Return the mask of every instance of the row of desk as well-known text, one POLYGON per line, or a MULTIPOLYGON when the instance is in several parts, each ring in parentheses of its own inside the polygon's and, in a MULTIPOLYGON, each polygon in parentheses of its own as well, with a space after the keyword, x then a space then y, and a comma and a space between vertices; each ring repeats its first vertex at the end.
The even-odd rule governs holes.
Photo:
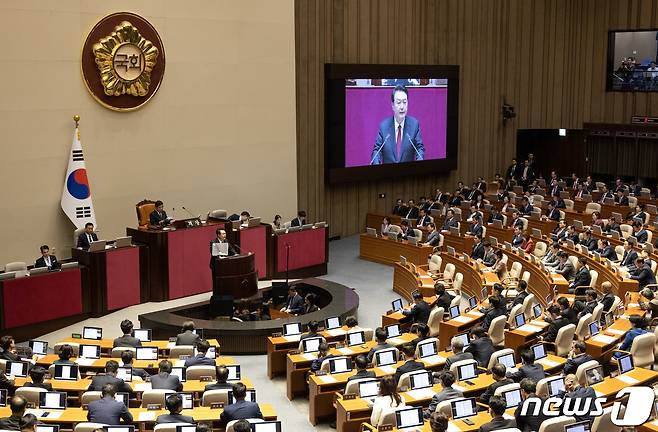
MULTIPOLYGON (((216 235, 216 229, 231 226, 225 221, 210 220, 198 226, 159 230, 127 228, 126 233, 133 238, 133 246, 93 252, 72 248, 72 259, 80 263, 81 267, 0 281, 0 329, 3 334, 12 334, 18 341, 38 336, 89 317, 97 317, 122 308, 145 302, 169 300, 212 291, 209 243, 216 235)), ((242 253, 254 252, 257 273, 261 279, 284 278, 288 269, 291 278, 326 275, 328 258, 328 228, 321 227, 274 235, 270 225, 262 224, 255 227, 227 230, 230 241, 238 245, 242 253)))

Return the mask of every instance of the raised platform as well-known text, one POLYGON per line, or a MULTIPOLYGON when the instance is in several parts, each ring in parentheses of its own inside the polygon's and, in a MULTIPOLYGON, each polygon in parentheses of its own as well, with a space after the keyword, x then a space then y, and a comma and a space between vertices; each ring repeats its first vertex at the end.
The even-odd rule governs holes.
POLYGON ((294 283, 301 295, 312 293, 316 294, 319 311, 310 314, 282 319, 276 319, 265 321, 258 321, 242 322, 210 319, 209 301, 169 309, 156 312, 139 315, 140 327, 152 329, 153 337, 157 339, 164 339, 174 336, 179 333, 183 322, 192 319, 195 323, 197 328, 204 328, 204 337, 220 340, 222 354, 265 354, 267 349, 266 344, 266 338, 274 333, 279 332, 284 324, 294 322, 306 323, 312 320, 322 321, 326 318, 334 316, 345 317, 351 315, 355 315, 359 305, 359 298, 355 291, 348 287, 334 282, 315 278, 298 281, 294 283))

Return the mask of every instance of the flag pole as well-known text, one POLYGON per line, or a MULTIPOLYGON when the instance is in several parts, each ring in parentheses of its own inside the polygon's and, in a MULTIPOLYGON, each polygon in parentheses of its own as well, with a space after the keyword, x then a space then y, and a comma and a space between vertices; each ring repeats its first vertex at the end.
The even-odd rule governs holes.
POLYGON ((78 126, 80 119, 80 115, 77 115, 77 114, 73 116, 73 121, 74 119, 76 128, 78 128, 78 126))

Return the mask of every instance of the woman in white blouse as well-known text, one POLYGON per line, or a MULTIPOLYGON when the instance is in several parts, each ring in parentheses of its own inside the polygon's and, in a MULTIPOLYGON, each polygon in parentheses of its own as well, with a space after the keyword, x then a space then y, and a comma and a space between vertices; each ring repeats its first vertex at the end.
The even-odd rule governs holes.
POLYGON ((394 376, 384 376, 380 382, 380 388, 379 395, 375 400, 372 408, 372 412, 370 420, 370 424, 375 427, 378 427, 381 421, 386 414, 396 409, 405 405, 403 400, 397 391, 397 383, 394 376))
POLYGON ((388 233, 390 229, 391 225, 390 219, 388 217, 384 217, 383 220, 381 227, 381 234, 382 236, 386 236, 388 233))

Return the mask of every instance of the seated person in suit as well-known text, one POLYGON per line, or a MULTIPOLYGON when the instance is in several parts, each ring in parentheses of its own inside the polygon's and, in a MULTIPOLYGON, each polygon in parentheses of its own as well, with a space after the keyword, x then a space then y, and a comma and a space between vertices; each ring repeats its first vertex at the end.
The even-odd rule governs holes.
POLYGON ((512 239, 512 246, 517 247, 521 247, 524 241, 522 228, 516 227, 514 229, 514 233, 512 239))
POLYGON ((519 382, 525 378, 529 378, 537 382, 545 377, 544 369, 542 365, 534 362, 535 360, 535 356, 533 350, 525 349, 521 351, 522 366, 515 372, 508 372, 507 376, 515 382, 519 382))
POLYGON ((413 229, 410 228, 408 223, 406 220, 402 220, 400 223, 401 232, 398 235, 398 239, 401 239, 406 240, 410 237, 415 237, 415 233, 413 229))
POLYGON ((413 294, 413 300, 414 302, 410 309, 403 309, 402 314, 407 318, 400 321, 402 322, 411 321, 414 323, 420 323, 427 324, 429 318, 430 312, 430 308, 429 304, 425 301, 421 292, 416 290, 413 294))
POLYGON ((296 218, 292 220, 290 226, 293 227, 302 226, 306 224, 306 212, 303 210, 299 210, 296 218))
POLYGON ((550 246, 547 253, 542 259, 542 261, 546 267, 556 267, 560 264, 559 258, 560 246, 558 242, 553 242, 550 246))
POLYGON ((37 426, 39 423, 38 419, 33 413, 29 413, 22 416, 20 428, 21 432, 37 432, 37 426))
POLYGON ((620 227, 619 223, 616 221, 616 217, 614 216, 610 216, 608 220, 608 223, 603 226, 602 231, 606 233, 610 233, 613 231, 615 231, 621 234, 620 227))
POLYGON ((545 220, 558 221, 560 220, 560 214, 559 210, 555 208, 555 202, 553 201, 549 201, 548 206, 546 213, 546 215, 541 218, 545 220))
POLYGON ((91 243, 98 240, 97 236, 94 232, 94 227, 93 223, 85 223, 85 231, 78 236, 77 245, 76 247, 80 249, 87 250, 89 249, 91 243))
POLYGON ((420 227, 424 227, 428 225, 431 221, 431 217, 427 215, 427 213, 425 209, 421 208, 419 211, 419 216, 417 220, 417 226, 420 227))
POLYGON ((615 250, 610 244, 610 242, 606 239, 600 239, 598 243, 599 243, 599 248, 597 251, 602 257, 608 259, 612 261, 618 261, 618 257, 615 250))
MULTIPOLYGON (((626 334, 623 341, 617 350, 621 351, 630 351, 633 341, 637 336, 647 333, 646 327, 647 323, 645 319, 639 315, 633 315, 629 316, 629 320, 631 324, 631 328, 626 334)), ((616 352, 612 355, 615 360, 621 357, 626 354, 620 352, 616 352)))
POLYGON ((575 374, 578 367, 583 364, 594 359, 590 355, 586 353, 586 344, 582 341, 578 341, 574 343, 573 347, 569 353, 567 361, 564 366, 563 371, 563 375, 575 374))
POLYGON ((435 306, 439 307, 444 309, 444 312, 449 311, 450 304, 454 298, 452 295, 445 290, 445 285, 441 282, 436 282, 434 288, 436 297, 436 301, 435 306))
POLYGON ((574 292, 576 287, 585 286, 589 286, 591 282, 591 277, 587 263, 587 257, 583 256, 580 256, 577 261, 578 268, 575 275, 573 282, 570 283, 569 288, 569 292, 574 292))
MULTIPOLYGON (((581 387, 578 380, 574 374, 565 375, 565 390, 558 393, 558 397, 565 399, 571 398, 576 399, 585 406, 585 404, 592 403, 588 406, 593 406, 596 395, 595 390, 591 387, 581 387), (582 399, 591 399, 591 401, 587 401, 582 399)), ((577 422, 584 421, 592 421, 593 417, 589 415, 589 410, 586 410, 588 414, 580 415, 574 415, 577 422)))
POLYGON ((183 408, 183 404, 182 397, 178 394, 171 394, 166 397, 165 403, 166 407, 170 414, 163 414, 158 416, 156 420, 156 424, 175 423, 185 423, 194 424, 194 417, 181 415, 183 408))
POLYGON ((307 327, 308 331, 300 336, 300 341, 310 338, 320 337, 322 336, 318 333, 319 323, 319 322, 315 320, 311 320, 307 325, 307 327))
POLYGON ((428 234, 425 244, 425 246, 432 246, 434 247, 439 245, 440 239, 440 233, 436 230, 436 226, 433 222, 428 224, 429 231, 428 234))
POLYGON ((455 219, 454 210, 452 209, 448 209, 446 213, 446 217, 445 218, 444 223, 441 229, 442 231, 447 232, 450 230, 450 227, 456 227, 458 226, 458 222, 456 218, 455 219))
POLYGON ((133 367, 133 363, 134 355, 132 351, 126 349, 121 355, 122 362, 122 366, 127 367, 132 367, 132 375, 139 377, 143 380, 146 381, 150 376, 144 369, 138 368, 133 367))
POLYGON ((65 344, 60 347, 60 351, 58 355, 59 358, 52 363, 55 365, 74 365, 77 364, 69 359, 74 357, 74 352, 72 346, 67 344, 65 344))
POLYGON ((573 265, 568 258, 570 256, 565 252, 561 250, 558 254, 559 262, 558 266, 557 266, 555 271, 560 274, 568 281, 572 281, 575 277, 576 271, 573 265))
POLYGON ((251 418, 263 418, 259 405, 255 402, 245 401, 247 389, 243 383, 239 382, 234 384, 233 385, 232 390, 235 401, 234 403, 226 406, 220 416, 219 422, 222 427, 225 427, 227 423, 233 420, 237 420, 251 418))
POLYGON ((195 325, 194 321, 188 320, 183 323, 182 328, 182 332, 176 336, 176 345, 196 345, 196 342, 201 338, 196 334, 192 331, 195 330, 195 325))
POLYGON ((149 222, 151 226, 156 227, 161 227, 166 226, 169 222, 166 212, 165 213, 163 203, 160 199, 155 202, 155 209, 150 213, 149 218, 149 222))
POLYGON ((595 308, 598 304, 598 296, 597 292, 593 289, 588 289, 585 294, 586 296, 586 303, 583 305, 582 309, 578 314, 579 319, 588 313, 592 314, 595 308))
POLYGON ((304 298, 304 308, 303 313, 306 314, 314 312, 317 312, 319 309, 317 305, 315 304, 316 300, 316 295, 312 293, 308 293, 304 298))
POLYGON ((533 207, 530 203, 528 197, 523 197, 521 207, 520 206, 519 211, 523 216, 529 215, 533 212, 533 207))
POLYGON ((429 409, 424 410, 423 415, 426 419, 435 411, 437 406, 442 402, 452 399, 463 397, 463 392, 452 387, 456 380, 455 375, 449 371, 444 371, 439 374, 439 382, 441 383, 442 389, 433 396, 428 408, 429 409))
POLYGON ((406 207, 402 199, 398 198, 396 201, 396 204, 393 209, 392 212, 393 215, 403 216, 406 212, 406 207))
POLYGON ((25 414, 27 407, 27 400, 22 396, 14 396, 9 400, 9 404, 11 413, 10 417, 0 418, 0 429, 4 430, 21 431, 21 420, 25 414))
POLYGON ((350 376, 347 380, 347 382, 354 380, 361 379, 372 378, 376 378, 375 372, 367 369, 368 367, 368 361, 365 355, 358 355, 355 359, 354 363, 356 367, 357 371, 354 375, 350 376))
POLYGON ((641 291, 641 297, 639 301, 639 304, 642 310, 645 310, 649 312, 652 318, 658 318, 658 300, 654 293, 651 289, 646 288, 641 291), (646 303, 641 300, 642 297, 648 301, 646 303))
POLYGON ((499 363, 495 363, 491 370, 494 383, 490 384, 482 395, 480 396, 479 401, 484 404, 488 405, 491 398, 494 394, 496 389, 504 385, 512 384, 513 382, 511 379, 506 377, 506 365, 499 363))
POLYGON ((606 281, 601 284, 601 289, 604 295, 600 301, 603 305, 603 313, 610 312, 615 300, 615 296, 613 292, 612 282, 606 281))
POLYGON ((322 364, 325 360, 330 359, 336 357, 335 355, 329 353, 329 345, 325 342, 320 342, 318 349, 317 358, 312 361, 310 368, 311 372, 316 372, 320 370, 322 366, 322 364))
POLYGON ((202 365, 207 366, 215 366, 215 359, 206 357, 207 352, 210 348, 210 345, 208 341, 204 339, 200 339, 196 344, 196 349, 197 353, 195 356, 187 358, 184 363, 184 367, 187 368, 191 366, 198 366, 202 365))
POLYGON ((10 335, 6 335, 1 337, 0 338, 0 359, 12 361, 21 361, 21 359, 17 352, 14 338, 10 335))
POLYGON ((420 323, 416 323, 411 326, 410 333, 418 335, 410 343, 415 347, 421 342, 429 338, 429 333, 430 329, 426 324, 420 323))
POLYGON ((290 314, 301 314, 303 311, 303 298, 298 294, 297 289, 294 285, 290 285, 288 289, 288 296, 286 300, 285 306, 281 310, 281 312, 286 312, 290 314))
POLYGON ((111 384, 116 392, 132 392, 131 387, 120 378, 117 378, 118 362, 114 360, 108 360, 105 366, 105 374, 102 374, 94 376, 88 388, 88 391, 101 391, 106 384, 111 384))
POLYGON ((483 243, 484 253, 482 258, 481 259, 482 263, 483 263, 487 266, 491 266, 495 263, 496 259, 495 254, 492 247, 490 242, 488 241, 484 241, 483 243))
POLYGON ((216 369, 216 382, 206 385, 204 391, 226 389, 231 389, 233 385, 227 382, 229 377, 229 372, 228 368, 224 365, 219 365, 216 369))
POLYGON ((470 255, 472 259, 482 259, 484 258, 484 254, 485 252, 481 234, 477 234, 473 239, 473 246, 470 255))
POLYGON ((639 287, 641 289, 648 285, 652 284, 656 284, 656 278, 651 268, 649 263, 644 261, 646 260, 642 257, 638 257, 635 262, 635 269, 630 272, 630 278, 638 281, 639 287))
POLYGON ((638 243, 640 244, 645 243, 648 241, 648 234, 646 230, 644 228, 642 223, 636 221, 636 222, 633 223, 633 232, 632 236, 636 238, 638 243))
POLYGON ((451 349, 454 354, 446 359, 444 370, 449 371, 452 364, 464 360, 469 360, 473 359, 473 355, 468 352, 463 352, 464 345, 463 341, 459 338, 453 337, 451 340, 451 349))
POLYGON ((563 219, 558 222, 558 224, 556 227, 552 232, 551 238, 555 241, 560 241, 566 238, 567 234, 568 234, 568 230, 566 222, 564 219, 563 219))
POLYGON ((52 385, 49 383, 44 383, 44 377, 47 371, 42 366, 36 366, 29 370, 30 379, 31 377, 31 382, 26 382, 22 387, 35 387, 44 389, 48 391, 53 391, 52 385))
POLYGON ((376 351, 393 347, 394 346, 386 342, 388 334, 383 327, 376 328, 374 333, 377 344, 369 351, 367 355, 367 359, 368 363, 372 364, 374 356, 376 351))
POLYGON ((624 193, 624 191, 620 190, 618 190, 615 198, 615 202, 620 206, 628 206, 629 202, 628 198, 624 193))
POLYGON ((509 306, 510 310, 513 306, 520 304, 522 305, 525 299, 529 294, 527 291, 527 283, 525 280, 521 280, 518 282, 517 289, 517 294, 516 296, 509 306))
POLYGON ((168 360, 161 360, 159 364, 159 369, 158 374, 151 376, 151 389, 166 389, 175 391, 180 392, 184 388, 178 377, 174 375, 171 375, 172 369, 172 363, 168 360))
POLYGON ((439 412, 435 412, 430 414, 429 420, 430 432, 444 432, 448 431, 449 423, 449 418, 444 414, 439 412))
POLYGON ((380 232, 382 236, 387 236, 390 230, 391 226, 391 222, 389 217, 385 216, 383 219, 380 229, 380 232))
POLYGON ((36 261, 34 267, 37 268, 47 267, 49 271, 50 270, 56 270, 61 268, 61 264, 57 260, 56 256, 48 254, 50 250, 48 245, 44 245, 40 247, 41 255, 36 261))
MULTIPOLYGON (((518 429, 524 432, 534 431, 538 431, 546 418, 541 411, 537 414, 532 413, 522 414, 522 403, 515 410, 514 414, 518 429)), ((538 398, 543 402, 546 398, 540 398, 536 394, 537 382, 525 377, 520 383, 521 395, 523 401, 529 398, 538 398)))
POLYGON ((492 355, 496 350, 491 339, 486 332, 481 326, 475 326, 470 332, 469 336, 472 341, 464 351, 472 354, 474 359, 477 360, 479 366, 486 368, 492 355))
POLYGON ((141 341, 133 336, 133 324, 129 319, 124 319, 120 325, 123 336, 114 339, 113 343, 113 347, 142 347, 141 341))
POLYGON ((414 200, 410 199, 408 202, 406 209, 405 208, 406 213, 402 215, 403 218, 410 219, 417 219, 419 215, 419 209, 416 205, 414 200))
POLYGON ((592 251, 596 250, 598 245, 596 239, 592 237, 592 233, 588 228, 583 234, 583 238, 580 242, 580 244, 586 247, 587 247, 588 251, 592 251))
POLYGON ((87 418, 90 422, 99 423, 110 425, 120 425, 122 419, 125 425, 133 423, 133 417, 124 403, 115 400, 116 389, 111 383, 104 383, 100 390, 102 395, 101 399, 90 402, 88 406, 87 418))
POLYGON ((577 311, 572 306, 567 298, 563 297, 559 297, 556 302, 560 306, 561 310, 561 315, 568 319, 570 324, 576 325, 578 322, 577 311))
POLYGON ((494 319, 507 313, 506 302, 503 297, 499 297, 489 296, 489 303, 491 307, 485 314, 483 321, 481 325, 484 331, 488 331, 491 324, 494 319))
POLYGON ((345 318, 344 325, 347 329, 348 332, 354 332, 363 330, 363 328, 358 325, 358 321, 356 317, 351 315, 345 318))
POLYGON ((394 377, 397 384, 401 376, 405 373, 425 369, 424 364, 415 360, 415 348, 411 343, 406 343, 402 345, 401 350, 404 357, 405 363, 400 366, 396 369, 394 377))
POLYGON ((630 269, 635 267, 635 261, 638 256, 637 252, 633 249, 633 245, 629 242, 625 241, 623 246, 624 250, 620 266, 629 268, 630 269))
POLYGON ((506 402, 502 397, 496 396, 492 396, 489 402, 489 414, 493 417, 491 421, 480 426, 479 432, 489 432, 516 427, 516 423, 515 419, 505 419, 503 416, 506 410, 506 402))
POLYGON ((579 244, 580 240, 579 234, 578 233, 573 225, 571 225, 567 227, 567 236, 566 234, 565 240, 569 240, 573 241, 574 244, 579 244))

